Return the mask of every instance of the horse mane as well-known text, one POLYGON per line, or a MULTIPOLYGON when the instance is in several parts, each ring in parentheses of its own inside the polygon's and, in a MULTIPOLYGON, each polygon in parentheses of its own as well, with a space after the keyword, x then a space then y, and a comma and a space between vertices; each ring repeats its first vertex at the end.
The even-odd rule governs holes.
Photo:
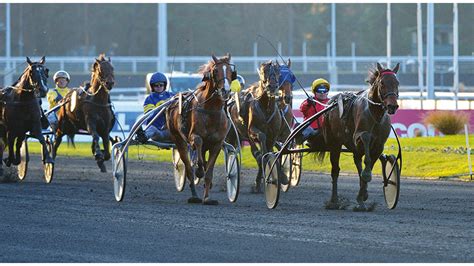
POLYGON ((375 81, 380 74, 377 68, 375 67, 370 69, 369 68, 368 78, 367 76, 366 82, 367 82, 371 85, 373 85, 375 81))
MULTIPOLYGON (((209 60, 207 63, 200 66, 199 67, 197 73, 200 74, 204 75, 206 73, 210 72, 213 67, 214 67, 215 63, 213 60, 209 60)), ((225 56, 217 59, 222 60, 223 60, 228 63, 229 61, 229 57, 227 56, 225 56)))

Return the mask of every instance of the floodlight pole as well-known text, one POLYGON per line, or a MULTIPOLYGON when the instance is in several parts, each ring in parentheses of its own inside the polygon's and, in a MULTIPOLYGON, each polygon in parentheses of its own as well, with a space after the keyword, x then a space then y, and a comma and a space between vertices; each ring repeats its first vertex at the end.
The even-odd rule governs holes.
POLYGON ((158 54, 159 58, 158 71, 163 72, 167 72, 167 63, 168 59, 167 48, 167 3, 158 3, 158 23, 157 27, 158 35, 157 33, 158 38, 157 42, 158 46, 158 54))
POLYGON ((389 3, 387 3, 387 37, 386 41, 387 49, 387 68, 390 68, 391 66, 391 4, 389 3))
POLYGON ((10 19, 11 9, 10 3, 6 3, 5 20, 5 54, 6 58, 4 81, 4 87, 9 86, 12 84, 12 77, 11 68, 12 70, 11 61, 11 23, 10 19))
POLYGON ((459 73, 458 64, 459 48, 458 41, 459 43, 458 26, 458 10, 457 3, 454 3, 453 6, 453 71, 454 75, 453 80, 453 87, 455 102, 455 109, 458 110, 458 102, 459 82, 459 73))
POLYGON ((427 64, 426 79, 427 85, 428 99, 435 99, 434 86, 434 3, 427 3, 427 60, 426 58, 427 64))
POLYGON ((423 53, 422 24, 422 8, 421 3, 417 3, 417 41, 418 63, 418 85, 420 93, 420 104, 422 111, 423 109, 423 92, 424 88, 423 83, 423 69, 424 71, 423 64, 423 53))

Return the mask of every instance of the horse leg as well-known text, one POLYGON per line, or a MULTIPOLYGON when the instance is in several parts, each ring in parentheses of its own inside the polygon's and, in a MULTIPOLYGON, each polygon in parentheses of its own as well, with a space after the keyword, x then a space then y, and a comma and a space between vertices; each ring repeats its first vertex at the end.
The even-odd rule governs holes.
POLYGON ((195 148, 197 156, 198 163, 197 168, 195 172, 196 177, 200 179, 200 178, 204 177, 205 173, 204 168, 203 149, 203 141, 201 137, 195 134, 191 134, 190 141, 191 145, 195 148))
POLYGON ((251 193, 262 193, 261 185, 260 181, 263 174, 262 171, 262 164, 261 162, 262 154, 261 152, 254 141, 251 140, 249 141, 251 149, 251 152, 257 163, 258 168, 258 172, 254 184, 251 188, 251 193))
POLYGON ((22 144, 23 140, 24 142, 25 137, 26 136, 22 135, 18 137, 17 137, 15 145, 15 156, 13 162, 12 160, 13 165, 19 165, 21 161, 21 156, 20 151, 22 144))
POLYGON ((102 135, 102 139, 104 150, 104 160, 106 161, 110 160, 111 156, 110 151, 110 139, 108 134, 104 134, 106 135, 102 135))
POLYGON ((340 170, 339 163, 341 148, 339 145, 337 148, 333 148, 330 152, 330 158, 332 169, 331 167, 332 188, 332 192, 330 201, 326 203, 326 209, 341 209, 341 204, 339 201, 338 197, 337 186, 338 178, 340 170))
POLYGON ((61 145, 63 134, 58 131, 56 131, 54 141, 52 152, 52 158, 55 159, 57 155, 57 151, 60 145, 61 145))
POLYGON ((5 142, 4 137, 0 137, 0 177, 3 176, 4 172, 3 165, 3 154, 5 147, 5 142))
POLYGON ((187 143, 183 140, 178 138, 175 142, 176 147, 179 153, 181 159, 185 166, 185 174, 189 182, 189 186, 191 190, 192 196, 192 197, 188 199, 188 203, 202 203, 202 201, 198 196, 195 188, 193 171, 190 160, 188 156, 188 147, 187 143))
POLYGON ((99 141, 99 135, 97 132, 95 124, 89 121, 88 126, 88 131, 92 138, 93 139, 91 147, 92 151, 98 166, 99 167, 101 172, 106 172, 106 170, 104 162, 104 156, 100 148, 99 141))
POLYGON ((209 192, 212 187, 213 172, 215 163, 218 156, 220 152, 221 148, 222 145, 214 145, 209 151, 209 158, 207 162, 206 172, 205 177, 205 187, 204 192, 203 203, 207 205, 217 205, 219 201, 215 200, 211 200, 209 194, 209 192))
POLYGON ((14 160, 14 143, 15 137, 12 132, 8 132, 7 135, 8 157, 4 159, 5 165, 9 168, 14 160))
MULTIPOLYGON (((370 182, 372 177, 372 170, 371 165, 372 167, 372 161, 370 153, 370 148, 371 134, 367 132, 361 133, 360 140, 362 143, 365 157, 364 158, 364 163, 365 167, 361 173, 360 177, 363 181, 368 182, 370 182)), ((360 145, 360 141, 359 143, 358 147, 360 145)))

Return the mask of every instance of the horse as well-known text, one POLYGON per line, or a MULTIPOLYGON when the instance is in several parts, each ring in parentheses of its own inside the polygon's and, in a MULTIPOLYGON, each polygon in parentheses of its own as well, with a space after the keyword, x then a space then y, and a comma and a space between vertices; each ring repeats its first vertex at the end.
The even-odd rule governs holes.
POLYGON ((47 82, 49 70, 44 66, 45 60, 44 55, 39 62, 32 62, 29 57, 25 57, 28 65, 20 77, 12 86, 4 88, 0 94, 1 101, 0 106, 0 175, 3 175, 2 160, 6 141, 8 146, 8 157, 4 161, 6 166, 17 165, 21 162, 20 149, 28 131, 35 138, 37 138, 42 146, 42 159, 43 163, 52 163, 55 161, 50 157, 42 131, 42 126, 41 121, 42 111, 40 106, 38 97, 45 97, 48 91, 47 82))
POLYGON ((225 57, 219 58, 212 55, 212 59, 206 64, 200 66, 198 72, 203 75, 203 82, 199 84, 195 91, 188 94, 184 101, 183 108, 180 108, 179 102, 171 103, 166 112, 166 116, 167 126, 170 131, 172 141, 175 145, 185 166, 185 173, 188 180, 192 195, 192 197, 188 199, 188 203, 202 203, 208 205, 216 205, 219 201, 210 199, 210 190, 212 186, 213 171, 216 160, 219 154, 225 138, 230 128, 230 123, 225 111, 226 102, 230 94, 230 84, 236 75, 235 67, 230 63, 231 57, 229 53, 225 57), (199 198, 196 192, 194 181, 193 171, 190 160, 187 155, 188 153, 188 144, 196 151, 197 157, 197 168, 195 172, 196 177, 201 178, 205 176, 205 186, 203 200, 199 198), (209 153, 207 161, 205 155, 207 151, 209 153))
POLYGON ((262 158, 264 154, 272 151, 283 124, 282 117, 277 104, 277 95, 279 88, 280 64, 270 61, 261 64, 259 70, 259 82, 253 84, 248 88, 239 108, 235 104, 230 107, 230 111, 231 117, 236 127, 241 140, 246 140, 250 143, 252 154, 256 160, 258 165, 258 172, 252 192, 258 193, 262 193, 261 182, 263 175, 263 165, 262 158), (245 114, 244 117, 240 117, 239 109, 243 109, 245 114), (260 148, 256 145, 259 144, 260 148))
POLYGON ((106 172, 106 168, 104 162, 110 159, 110 143, 109 135, 115 123, 115 117, 111 107, 109 91, 112 89, 115 82, 114 73, 114 68, 111 62, 110 57, 106 59, 104 54, 100 54, 99 58, 96 58, 92 66, 92 71, 90 83, 86 88, 75 88, 68 92, 63 100, 65 103, 58 111, 58 127, 55 133, 55 139, 53 149, 53 158, 55 158, 63 136, 68 135, 72 141, 74 135, 81 129, 86 131, 92 136, 93 140, 91 148, 93 154, 101 172, 106 172), (104 149, 102 152, 99 143, 99 136, 102 140, 104 149))
POLYGON ((339 108, 333 108, 324 114, 325 123, 323 124, 322 131, 326 148, 330 153, 332 185, 332 192, 330 200, 325 207, 329 209, 340 209, 343 204, 338 198, 337 189, 337 182, 340 170, 339 162, 342 144, 353 154, 353 160, 358 171, 360 188, 357 197, 357 204, 354 211, 366 211, 371 210, 364 203, 368 198, 367 187, 372 178, 372 170, 375 163, 382 153, 391 128, 391 120, 389 115, 394 115, 398 107, 398 92, 399 82, 396 74, 399 69, 399 63, 392 69, 385 69, 377 62, 376 69, 370 69, 368 80, 369 88, 358 93, 344 93, 333 96, 328 104, 329 105, 337 100, 339 108), (363 155, 365 168, 362 168, 362 159, 363 155))

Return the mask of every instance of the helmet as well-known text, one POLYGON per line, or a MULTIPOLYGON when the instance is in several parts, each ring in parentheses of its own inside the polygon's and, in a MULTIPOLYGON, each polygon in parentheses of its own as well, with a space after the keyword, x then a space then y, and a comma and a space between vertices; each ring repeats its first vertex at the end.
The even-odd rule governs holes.
POLYGON ((53 77, 53 79, 55 82, 57 78, 65 78, 69 83, 70 79, 70 75, 67 72, 63 70, 60 70, 56 72, 53 77))
POLYGON ((151 77, 149 81, 149 85, 151 89, 152 88, 152 84, 158 83, 159 82, 163 82, 165 84, 164 86, 166 90, 168 82, 168 81, 166 76, 163 73, 159 72, 155 72, 151 77))
POLYGON ((238 74, 237 77, 237 81, 238 79, 239 83, 245 86, 245 80, 242 76, 238 74))
MULTIPOLYGON (((326 91, 329 91, 330 87, 330 85, 328 81, 324 79, 320 78, 315 80, 314 80, 311 87, 313 93, 316 93, 318 91, 318 87, 320 87, 320 85, 324 85, 326 87, 326 91)), ((322 92, 321 90, 320 92, 322 92)))

